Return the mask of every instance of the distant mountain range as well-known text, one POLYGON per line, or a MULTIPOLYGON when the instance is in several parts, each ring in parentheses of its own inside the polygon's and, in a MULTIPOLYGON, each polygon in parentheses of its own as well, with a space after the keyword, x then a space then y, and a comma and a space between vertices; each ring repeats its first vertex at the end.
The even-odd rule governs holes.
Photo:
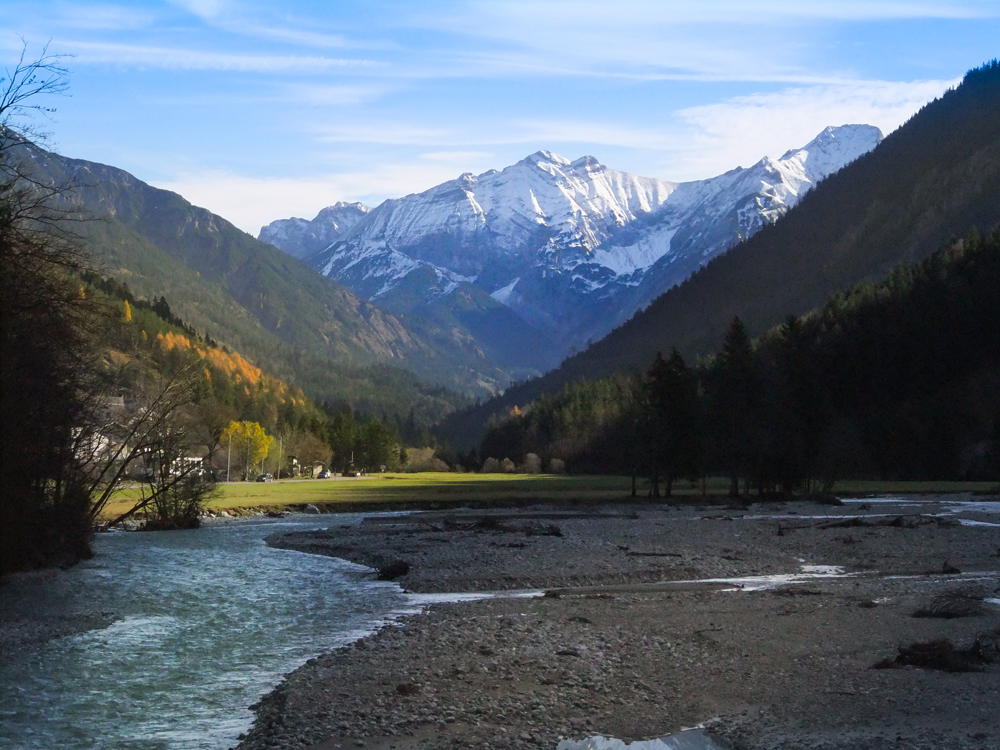
POLYGON ((513 370, 544 372, 573 350, 599 338, 712 259, 779 218, 819 181, 874 148, 883 136, 877 128, 866 125, 829 127, 804 147, 710 179, 684 183, 668 182, 610 169, 588 155, 572 161, 542 150, 507 168, 478 175, 466 174, 421 193, 387 201, 373 209, 343 202, 325 209, 312 221, 289 218, 264 227, 259 236, 388 311, 461 325, 497 360, 513 370), (468 325, 471 311, 478 315, 477 325, 468 325), (517 330, 516 342, 510 342, 512 328, 517 330))
POLYGON ((778 221, 713 260, 681 284, 670 289, 606 337, 562 363, 552 372, 507 390, 502 396, 448 418, 440 432, 455 447, 476 445, 489 418, 581 379, 595 380, 616 372, 647 368, 658 350, 666 354, 675 346, 687 357, 715 353, 733 316, 739 316, 754 336, 792 316, 825 304, 830 297, 866 280, 879 280, 898 265, 919 261, 944 245, 968 234, 973 226, 983 233, 1000 224, 1000 64, 993 63, 969 72, 961 85, 928 105, 874 149, 818 184, 778 221))

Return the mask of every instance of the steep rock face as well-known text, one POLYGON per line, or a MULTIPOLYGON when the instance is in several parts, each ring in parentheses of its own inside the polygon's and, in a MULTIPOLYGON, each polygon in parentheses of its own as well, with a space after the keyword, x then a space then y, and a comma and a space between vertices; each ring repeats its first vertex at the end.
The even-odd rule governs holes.
POLYGON ((362 296, 394 311, 418 315, 435 299, 438 306, 461 285, 472 284, 523 319, 545 343, 549 357, 538 368, 603 335, 716 256, 780 217, 820 180, 875 147, 883 137, 878 129, 865 124, 827 128, 806 146, 711 179, 678 184, 610 169, 588 155, 572 161, 542 150, 509 167, 475 176, 470 173, 421 193, 385 202, 364 216, 338 240, 311 256, 297 246, 308 264, 362 296))
POLYGON ((338 202, 321 210, 312 221, 296 217, 272 222, 261 229, 258 239, 277 247, 292 256, 300 259, 318 252, 344 237, 371 209, 360 202, 338 202))

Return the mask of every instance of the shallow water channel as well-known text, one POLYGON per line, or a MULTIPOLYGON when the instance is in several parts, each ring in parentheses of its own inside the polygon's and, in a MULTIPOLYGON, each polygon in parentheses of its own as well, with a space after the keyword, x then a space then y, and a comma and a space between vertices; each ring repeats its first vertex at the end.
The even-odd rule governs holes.
MULTIPOLYGON (((423 603, 402 593, 396 584, 375 582, 364 568, 340 560, 266 547, 262 539, 276 530, 326 528, 331 520, 295 516, 284 519, 227 522, 194 531, 104 534, 94 540, 95 558, 41 582, 31 577, 0 589, 0 605, 6 613, 44 619, 105 612, 116 618, 112 626, 60 638, 0 659, 0 748, 128 748, 132 750, 217 749, 233 747, 254 718, 248 707, 278 683, 283 675, 312 657, 354 640, 395 615, 416 609, 423 603)), ((338 516, 337 524, 354 523, 362 517, 338 516)))

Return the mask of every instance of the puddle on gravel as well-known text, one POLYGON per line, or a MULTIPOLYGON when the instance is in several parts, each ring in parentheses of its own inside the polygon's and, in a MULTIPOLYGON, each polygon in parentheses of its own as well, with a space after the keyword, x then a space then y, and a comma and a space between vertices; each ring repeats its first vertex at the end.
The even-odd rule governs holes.
POLYGON ((579 741, 563 739, 558 744, 556 750, 724 750, 723 746, 717 743, 701 729, 694 729, 651 740, 626 743, 619 739, 600 736, 595 736, 579 741))
POLYGON ((845 578, 860 575, 856 573, 846 573, 843 567, 839 566, 819 565, 802 565, 800 573, 779 574, 725 578, 703 579, 680 581, 664 581, 663 585, 720 584, 727 584, 732 586, 721 591, 740 591, 749 592, 773 589, 782 586, 818 579, 845 578))
POLYGON ((459 603, 504 598, 536 598, 544 596, 545 590, 522 590, 502 591, 467 592, 463 593, 412 593, 408 592, 404 594, 406 606, 392 613, 401 615, 418 614, 425 611, 426 607, 435 604, 459 603))

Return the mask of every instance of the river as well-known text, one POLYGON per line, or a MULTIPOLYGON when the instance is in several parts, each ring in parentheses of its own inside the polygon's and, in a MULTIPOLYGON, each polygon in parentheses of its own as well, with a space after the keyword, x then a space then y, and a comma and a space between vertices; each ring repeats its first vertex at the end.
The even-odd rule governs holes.
POLYGON ((276 530, 321 528, 359 522, 361 515, 336 517, 294 516, 283 519, 234 520, 189 531, 102 534, 94 539, 95 558, 44 580, 26 577, 0 589, 0 606, 4 611, 42 620, 111 612, 115 620, 112 626, 51 640, 35 648, 3 656, 0 666, 0 748, 176 750, 221 750, 235 745, 254 719, 249 706, 278 683, 283 675, 312 657, 359 638, 390 618, 420 608, 421 600, 405 595, 396 584, 375 581, 367 570, 345 561, 266 547, 262 539, 276 530))

